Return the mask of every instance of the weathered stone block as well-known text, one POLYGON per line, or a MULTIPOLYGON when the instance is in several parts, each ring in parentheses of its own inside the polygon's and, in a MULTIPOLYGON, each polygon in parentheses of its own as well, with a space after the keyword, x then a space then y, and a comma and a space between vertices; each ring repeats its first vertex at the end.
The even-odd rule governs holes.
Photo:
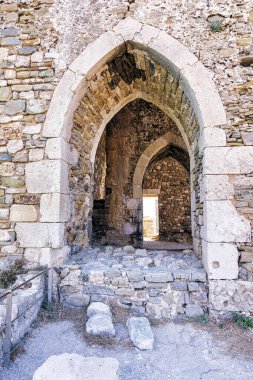
POLYGON ((61 159, 67 162, 72 165, 76 164, 78 160, 78 154, 76 150, 68 143, 62 138, 55 138, 51 139, 48 139, 46 145, 45 153, 49 159, 61 159))
POLYGON ((248 146, 241 146, 239 147, 222 147, 206 148, 204 153, 203 162, 203 168, 204 174, 244 174, 251 173, 253 169, 253 151, 252 147, 248 146))
POLYGON ((172 273, 165 271, 164 272, 162 271, 156 270, 158 271, 152 270, 154 271, 150 271, 145 274, 145 280, 149 282, 161 283, 166 282, 173 281, 173 278, 172 273))
POLYGON ((128 319, 127 324, 128 329, 130 338, 134 345, 136 347, 142 350, 148 350, 153 349, 154 341, 154 337, 148 319, 145 317, 132 317, 128 319))
POLYGON ((233 184, 229 180, 229 176, 227 175, 205 175, 201 184, 201 200, 222 200, 233 199, 234 193, 234 189, 233 184))
POLYGON ((217 311, 230 311, 253 312, 253 284, 251 281, 231 280, 211 280, 209 283, 209 300, 211 308, 217 311))
POLYGON ((234 279, 238 277, 238 250, 234 244, 224 243, 212 243, 203 241, 203 263, 207 272, 209 279, 234 279))
POLYGON ((33 248, 40 247, 46 247, 59 248, 65 246, 64 231, 64 223, 16 223, 16 229, 17 239, 19 242, 21 247, 29 247, 33 248))
POLYGON ((41 197, 40 210, 41 216, 40 221, 43 222, 64 222, 69 220, 70 216, 70 209, 69 196, 67 195, 62 194, 58 193, 53 193, 55 194, 43 194, 41 197))
POLYGON ((29 205, 12 205, 10 209, 10 221, 17 222, 33 222, 37 220, 37 212, 35 206, 29 205))
POLYGON ((89 305, 90 300, 90 296, 81 294, 75 294, 67 297, 65 302, 69 305, 72 306, 77 307, 81 307, 89 305))
POLYGON ((107 337, 114 337, 115 335, 115 330, 112 321, 111 317, 109 315, 102 313, 104 314, 96 314, 90 317, 87 322, 86 325, 86 331, 88 335, 98 336, 107 337))
POLYGON ((52 193, 56 192, 67 193, 68 191, 68 167, 67 163, 61 160, 44 160, 38 162, 28 163, 26 166, 26 179, 27 189, 29 193, 52 193))
POLYGON ((5 102, 3 101, 8 101, 10 100, 12 96, 12 92, 10 87, 0 87, 0 101, 5 102))
POLYGON ((226 200, 222 201, 206 201, 204 204, 204 240, 211 242, 246 242, 250 241, 251 237, 251 231, 250 222, 246 218, 239 214, 233 205, 231 201, 226 200))
POLYGON ((15 172, 15 164, 10 162, 2 162, 4 163, 0 164, 0 176, 10 176, 10 177, 14 176, 15 172))
POLYGON ((30 99, 27 101, 27 105, 26 112, 29 114, 38 114, 43 113, 47 111, 47 101, 44 99, 30 99))
POLYGON ((96 314, 105 314, 111 317, 112 317, 112 315, 109 306, 101 302, 92 302, 89 306, 87 310, 87 316, 90 317, 91 317, 96 314))

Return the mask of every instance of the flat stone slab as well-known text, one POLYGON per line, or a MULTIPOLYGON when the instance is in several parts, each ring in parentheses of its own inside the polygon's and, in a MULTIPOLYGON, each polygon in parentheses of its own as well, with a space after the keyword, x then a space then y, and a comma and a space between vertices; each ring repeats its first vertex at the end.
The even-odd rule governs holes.
POLYGON ((89 306, 87 310, 87 316, 90 317, 91 317, 96 314, 105 314, 109 316, 111 318, 112 315, 110 310, 109 306, 101 302, 92 302, 89 306))
POLYGON ((64 353, 60 355, 54 355, 48 358, 41 367, 36 370, 33 376, 33 380, 102 380, 118 380, 118 372, 119 364, 118 360, 111 358, 86 357, 76 354, 64 353))
POLYGON ((115 330, 112 321, 111 317, 109 315, 101 313, 102 314, 96 314, 90 317, 87 322, 86 325, 86 331, 88 335, 106 337, 114 337, 115 335, 115 330))
POLYGON ((153 333, 149 322, 147 318, 145 317, 132 317, 128 319, 127 324, 128 329, 130 338, 135 347, 136 347, 142 350, 149 350, 153 349, 154 339, 153 333))

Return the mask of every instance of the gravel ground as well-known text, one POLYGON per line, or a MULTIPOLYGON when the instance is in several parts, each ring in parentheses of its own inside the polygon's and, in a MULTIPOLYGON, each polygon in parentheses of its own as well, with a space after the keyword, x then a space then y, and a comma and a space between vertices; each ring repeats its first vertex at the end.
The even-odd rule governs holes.
POLYGON ((99 345, 87 341, 81 331, 76 329, 73 321, 66 320, 49 323, 41 323, 30 335, 26 340, 24 346, 25 352, 16 357, 9 370, 0 370, 0 380, 31 380, 34 372, 46 359, 52 355, 64 353, 76 353, 86 356, 113 357, 119 360, 120 366, 120 380, 210 380, 248 380, 253 379, 253 362, 242 357, 230 357, 221 347, 221 342, 217 341, 206 331, 190 324, 181 324, 169 323, 153 327, 155 339, 154 351, 140 351, 128 344, 125 328, 120 325, 116 326, 118 338, 117 344, 109 345, 99 345))

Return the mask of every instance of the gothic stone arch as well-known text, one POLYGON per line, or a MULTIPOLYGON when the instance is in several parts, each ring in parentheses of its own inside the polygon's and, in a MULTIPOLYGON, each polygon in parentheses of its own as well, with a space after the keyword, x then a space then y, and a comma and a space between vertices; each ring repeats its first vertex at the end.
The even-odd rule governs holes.
MULTIPOLYGON (((66 240, 66 227, 70 226, 77 213, 88 223, 91 208, 92 168, 99 139, 108 121, 126 104, 133 99, 140 98, 152 102, 163 110, 177 124, 188 150, 190 158, 192 211, 194 223, 194 248, 200 253, 202 248, 204 264, 210 279, 232 279, 238 277, 238 254, 236 243, 250 241, 250 226, 248 221, 237 213, 232 202, 233 195, 227 174, 242 173, 242 161, 238 160, 239 155, 243 155, 245 163, 250 155, 246 147, 233 150, 226 146, 226 137, 222 128, 226 123, 226 117, 222 103, 209 72, 188 49, 176 40, 158 29, 127 18, 119 23, 114 29, 105 33, 87 47, 71 65, 64 75, 56 89, 44 124, 43 135, 46 139, 46 160, 26 164, 26 180, 28 192, 41 194, 40 212, 41 216, 40 221, 35 223, 16 223, 17 238, 22 247, 39 248, 46 251, 53 263, 59 255, 63 260, 69 249, 66 240), (76 189, 69 188, 69 174, 76 171, 85 178, 81 185, 85 188, 82 195, 83 204, 76 202, 76 189), (77 137, 81 142, 81 147, 76 148, 74 142, 77 137)), ((87 244, 87 231, 83 239, 77 238, 78 243, 87 244)), ((247 173, 251 169, 246 164, 243 173, 247 173)))

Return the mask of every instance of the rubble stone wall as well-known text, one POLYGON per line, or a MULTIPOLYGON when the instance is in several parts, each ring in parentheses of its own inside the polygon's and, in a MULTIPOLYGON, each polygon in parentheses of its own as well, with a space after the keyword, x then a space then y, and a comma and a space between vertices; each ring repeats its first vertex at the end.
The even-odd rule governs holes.
POLYGON ((143 187, 145 189, 155 189, 159 190, 158 200, 159 218, 159 236, 161 240, 166 240, 187 243, 191 243, 191 226, 190 203, 190 181, 189 174, 185 168, 176 160, 170 157, 166 157, 152 164, 146 172, 143 187))

